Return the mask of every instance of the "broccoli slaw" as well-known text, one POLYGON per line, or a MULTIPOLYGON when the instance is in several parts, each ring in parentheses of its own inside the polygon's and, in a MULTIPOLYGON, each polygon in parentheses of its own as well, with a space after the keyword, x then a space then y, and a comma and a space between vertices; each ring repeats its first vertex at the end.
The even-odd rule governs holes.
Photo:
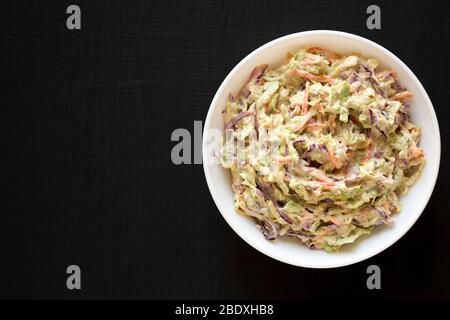
POLYGON ((322 48, 301 48, 294 54, 289 54, 287 61, 279 67, 272 69, 265 65, 255 67, 248 82, 237 95, 230 95, 223 113, 225 124, 225 138, 221 152, 221 166, 230 169, 236 212, 254 218, 265 239, 273 240, 280 236, 295 237, 310 248, 338 251, 342 245, 353 242, 362 235, 370 233, 375 226, 392 223, 391 216, 401 209, 399 198, 419 176, 425 162, 423 149, 418 146, 421 132, 409 119, 409 106, 405 101, 413 95, 397 83, 395 70, 377 71, 378 64, 375 59, 366 59, 358 55, 341 56, 322 48))

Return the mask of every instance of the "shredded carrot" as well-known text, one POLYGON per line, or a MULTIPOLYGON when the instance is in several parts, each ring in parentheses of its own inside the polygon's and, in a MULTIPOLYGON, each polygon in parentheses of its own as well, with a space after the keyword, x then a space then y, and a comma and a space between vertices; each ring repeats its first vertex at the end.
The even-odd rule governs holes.
POLYGON ((329 219, 332 223, 338 226, 341 226, 342 225, 342 221, 336 217, 332 216, 330 216, 329 219))
POLYGON ((327 99, 328 98, 328 94, 325 92, 319 92, 320 96, 324 99, 327 99))
POLYGON ((318 169, 312 168, 307 168, 306 171, 309 175, 319 182, 331 186, 333 186, 337 183, 334 181, 325 174, 325 173, 318 169))
POLYGON ((365 216, 369 214, 371 212, 367 209, 365 209, 359 208, 361 209, 358 209, 354 211, 355 215, 361 216, 365 216))
POLYGON ((327 186, 331 186, 331 187, 335 186, 336 183, 328 178, 329 177, 321 177, 317 175, 312 175, 315 179, 316 180, 322 184, 322 185, 327 186))
POLYGON ((394 71, 393 70, 389 71, 386 71, 378 72, 376 75, 377 78, 384 78, 391 75, 392 76, 395 78, 397 75, 398 74, 394 71))
POLYGON ((311 53, 314 53, 321 54, 327 58, 331 63, 335 60, 335 55, 331 52, 325 49, 318 47, 312 47, 307 50, 307 51, 311 53))
POLYGON ((364 159, 363 157, 362 162, 366 162, 370 159, 370 155, 371 151, 368 149, 365 154, 364 159))
POLYGON ((328 118, 328 127, 330 128, 330 132, 334 134, 335 130, 335 123, 336 115, 334 114, 330 114, 328 118))
POLYGON ((321 57, 318 55, 313 54, 309 53, 306 53, 304 58, 302 62, 303 62, 303 64, 307 66, 316 64, 320 62, 321 61, 321 57))
POLYGON ((290 155, 286 156, 278 156, 277 159, 278 163, 281 164, 288 164, 292 162, 292 159, 290 155))
POLYGON ((413 93, 412 93, 408 91, 404 91, 393 95, 393 96, 390 97, 391 100, 402 101, 407 99, 413 97, 413 93))
POLYGON ((313 116, 313 114, 311 113, 309 113, 304 116, 305 117, 298 125, 294 127, 292 131, 294 132, 301 131, 304 129, 308 122, 313 116))
POLYGON ((316 104, 316 107, 320 113, 324 113, 324 109, 322 104, 319 102, 316 104))
POLYGON ((335 156, 334 151, 331 147, 330 149, 329 147, 328 152, 330 159, 331 162, 336 169, 337 166, 337 160, 335 156))
POLYGON ((328 118, 328 125, 331 127, 335 125, 335 123, 336 115, 334 114, 330 114, 328 118))
POLYGON ((367 149, 364 157, 362 160, 364 162, 368 161, 370 159, 370 155, 372 151, 371 148, 369 148, 372 143, 372 139, 369 138, 368 141, 367 149))
POLYGON ((324 125, 321 123, 310 123, 306 126, 308 127, 313 128, 322 128, 324 125))
POLYGON ((424 154, 423 149, 419 147, 411 146, 409 149, 411 155, 411 159, 417 158, 423 155, 424 154))
POLYGON ((332 81, 333 80, 329 77, 325 75, 316 75, 300 69, 296 69, 292 72, 294 72, 294 74, 302 78, 303 78, 317 82, 321 82, 328 83, 332 81))
POLYGON ((323 128, 323 124, 321 123, 310 123, 306 125, 306 130, 309 132, 319 129, 323 128))
POLYGON ((333 184, 326 183, 322 183, 323 188, 327 190, 330 190, 334 187, 336 186, 333 184))
POLYGON ((286 55, 286 62, 287 62, 292 58, 294 54, 292 52, 288 51, 286 55))

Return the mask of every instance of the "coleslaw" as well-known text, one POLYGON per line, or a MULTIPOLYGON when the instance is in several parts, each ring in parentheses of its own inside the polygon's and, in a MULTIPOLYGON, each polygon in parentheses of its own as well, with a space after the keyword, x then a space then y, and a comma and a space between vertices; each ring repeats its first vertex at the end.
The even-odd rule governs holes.
POLYGON ((289 54, 285 63, 277 68, 260 65, 254 69, 247 84, 235 95, 230 95, 224 109, 225 134, 220 156, 222 167, 230 169, 236 212, 254 218, 265 239, 274 240, 280 236, 294 237, 310 248, 337 251, 345 244, 351 243, 377 226, 392 223, 392 215, 401 209, 399 198, 419 177, 425 162, 423 149, 419 145, 421 130, 410 121, 408 100, 414 95, 400 85, 393 70, 377 71, 378 63, 375 59, 367 59, 358 55, 342 56, 322 48, 301 48, 294 54, 289 54))

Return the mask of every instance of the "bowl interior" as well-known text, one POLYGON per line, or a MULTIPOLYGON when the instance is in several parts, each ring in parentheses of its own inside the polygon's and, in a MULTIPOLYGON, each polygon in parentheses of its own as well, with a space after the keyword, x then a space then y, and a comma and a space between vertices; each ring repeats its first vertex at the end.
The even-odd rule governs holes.
POLYGON ((312 31, 290 35, 273 41, 257 49, 238 64, 224 81, 216 94, 209 110, 204 129, 203 152, 205 173, 210 190, 217 207, 231 227, 247 242, 260 251, 280 261, 299 266, 318 268, 329 268, 351 264, 373 256, 391 245, 407 232, 421 214, 432 193, 437 176, 440 158, 440 140, 438 123, 431 102, 421 84, 410 70, 390 52, 378 45, 366 39, 346 33, 331 31, 312 31), (362 237, 354 244, 347 246, 338 254, 309 249, 294 240, 280 238, 272 242, 265 240, 251 218, 239 215, 233 210, 233 197, 229 172, 214 162, 213 150, 220 147, 220 142, 212 129, 223 130, 223 121, 221 113, 229 93, 235 93, 245 84, 254 66, 267 62, 271 68, 282 64, 288 51, 294 52, 303 46, 319 46, 343 54, 358 53, 366 57, 372 57, 379 60, 381 68, 394 69, 398 74, 399 82, 416 95, 410 102, 413 122, 423 129, 421 142, 427 161, 422 175, 405 196, 401 197, 402 211, 395 215, 393 225, 378 227, 371 235, 362 237))

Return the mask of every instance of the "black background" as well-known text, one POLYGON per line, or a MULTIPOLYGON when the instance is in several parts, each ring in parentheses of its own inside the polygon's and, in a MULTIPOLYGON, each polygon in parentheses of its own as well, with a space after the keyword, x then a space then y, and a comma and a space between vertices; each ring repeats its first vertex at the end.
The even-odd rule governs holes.
POLYGON ((382 30, 368 30, 366 9, 373 1, 169 1, 76 1, 2 1, 0 7, 0 186, 0 298, 150 298, 159 299, 236 298, 356 298, 373 297, 424 298, 450 298, 450 235, 449 190, 447 158, 450 114, 448 82, 450 57, 448 37, 450 25, 449 2, 375 1, 382 9, 382 30), (423 215, 407 235, 386 251, 366 261, 340 269, 314 270, 289 266, 262 255, 239 238, 224 221, 209 194, 201 165, 172 165, 169 152, 176 143, 169 140, 175 128, 193 129, 194 120, 204 120, 211 100, 224 77, 243 57, 264 43, 286 34, 313 29, 331 29, 351 32, 374 40, 401 58, 420 79, 434 104, 441 130, 442 152, 440 175, 433 195, 423 215), (382 291, 369 291, 366 287, 366 267, 377 263, 382 269, 382 291), (70 31, 66 28, 66 7, 73 3, 80 5, 82 13, 82 30, 70 31), (66 290, 66 266, 78 264, 82 271, 82 291, 66 290))

